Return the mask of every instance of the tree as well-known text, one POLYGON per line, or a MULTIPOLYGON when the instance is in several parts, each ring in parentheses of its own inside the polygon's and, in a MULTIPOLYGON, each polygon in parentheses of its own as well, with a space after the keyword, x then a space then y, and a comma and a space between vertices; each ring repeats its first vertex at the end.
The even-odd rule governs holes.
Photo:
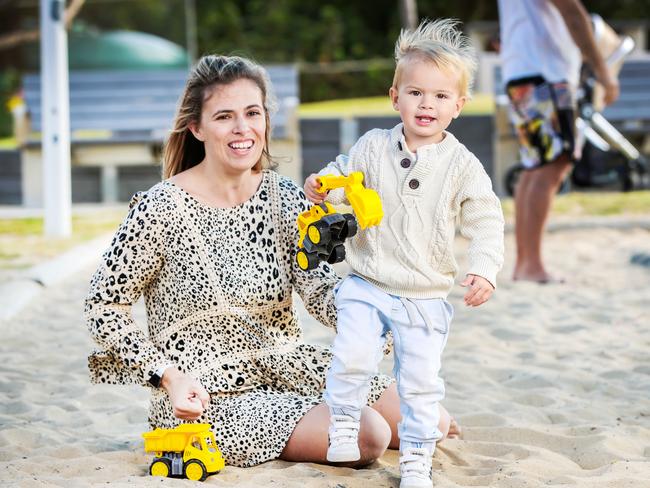
MULTIPOLYGON (((39 29, 32 29, 28 30, 17 30, 4 35, 0 36, 0 50, 13 48, 24 43, 37 40, 40 35, 39 29)), ((80 11, 86 0, 72 0, 65 10, 65 23, 67 28, 69 28, 73 20, 80 11)))
POLYGON ((415 29, 418 23, 417 2, 416 0, 399 0, 399 7, 401 23, 403 28, 411 29, 415 29))

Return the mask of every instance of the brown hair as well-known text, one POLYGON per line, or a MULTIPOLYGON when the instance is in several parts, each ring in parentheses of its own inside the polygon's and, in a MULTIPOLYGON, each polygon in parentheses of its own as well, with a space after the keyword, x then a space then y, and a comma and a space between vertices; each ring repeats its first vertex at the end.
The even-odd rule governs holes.
POLYGON ((270 82, 265 69, 251 60, 237 56, 206 55, 200 58, 189 75, 183 94, 180 98, 173 129, 165 144, 163 151, 163 178, 166 179, 199 164, 205 157, 204 143, 195 138, 189 127, 200 122, 203 105, 206 95, 215 85, 226 85, 241 79, 248 79, 255 83, 261 90, 266 123, 265 142, 261 157, 253 168, 257 170, 274 165, 268 150, 271 129, 270 122, 270 111, 275 103, 270 90, 270 82))

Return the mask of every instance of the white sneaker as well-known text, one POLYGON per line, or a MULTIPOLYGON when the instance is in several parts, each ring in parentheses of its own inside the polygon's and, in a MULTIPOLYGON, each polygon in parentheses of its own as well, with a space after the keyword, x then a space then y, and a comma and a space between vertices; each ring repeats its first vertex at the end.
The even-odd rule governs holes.
POLYGON ((423 487, 432 488, 432 455, 426 448, 408 448, 400 455, 400 471, 401 477, 400 488, 418 488, 423 487))
POLYGON ((329 445, 327 453, 327 460, 330 462, 343 462, 358 461, 360 458, 360 453, 358 445, 358 433, 361 424, 352 417, 348 415, 331 415, 330 419, 329 434, 329 445))

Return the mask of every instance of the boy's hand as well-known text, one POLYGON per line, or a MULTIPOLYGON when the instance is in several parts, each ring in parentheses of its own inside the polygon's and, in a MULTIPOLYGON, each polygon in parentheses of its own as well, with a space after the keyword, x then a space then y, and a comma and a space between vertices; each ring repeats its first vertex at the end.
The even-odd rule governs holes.
POLYGON ((305 180, 304 187, 305 193, 307 198, 312 202, 318 204, 323 202, 327 196, 327 193, 320 193, 316 191, 322 186, 317 180, 318 176, 317 174, 312 174, 305 180))
POLYGON ((494 288, 490 282, 484 278, 473 274, 468 274, 465 280, 460 285, 464 287, 470 287, 464 297, 464 301, 467 306, 472 306, 474 307, 479 306, 487 301, 491 296, 494 290, 494 288))

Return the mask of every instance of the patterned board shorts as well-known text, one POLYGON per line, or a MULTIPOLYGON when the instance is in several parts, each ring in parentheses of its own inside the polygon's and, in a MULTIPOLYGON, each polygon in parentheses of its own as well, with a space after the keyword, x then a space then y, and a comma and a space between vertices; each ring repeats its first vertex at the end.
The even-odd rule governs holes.
POLYGON ((562 154, 568 154, 572 161, 576 160, 575 150, 574 127, 575 120, 574 99, 572 91, 566 82, 549 83, 539 76, 511 80, 507 85, 506 89, 510 102, 510 117, 516 131, 520 146, 520 157, 522 165, 527 169, 534 169, 554 161, 562 154))

